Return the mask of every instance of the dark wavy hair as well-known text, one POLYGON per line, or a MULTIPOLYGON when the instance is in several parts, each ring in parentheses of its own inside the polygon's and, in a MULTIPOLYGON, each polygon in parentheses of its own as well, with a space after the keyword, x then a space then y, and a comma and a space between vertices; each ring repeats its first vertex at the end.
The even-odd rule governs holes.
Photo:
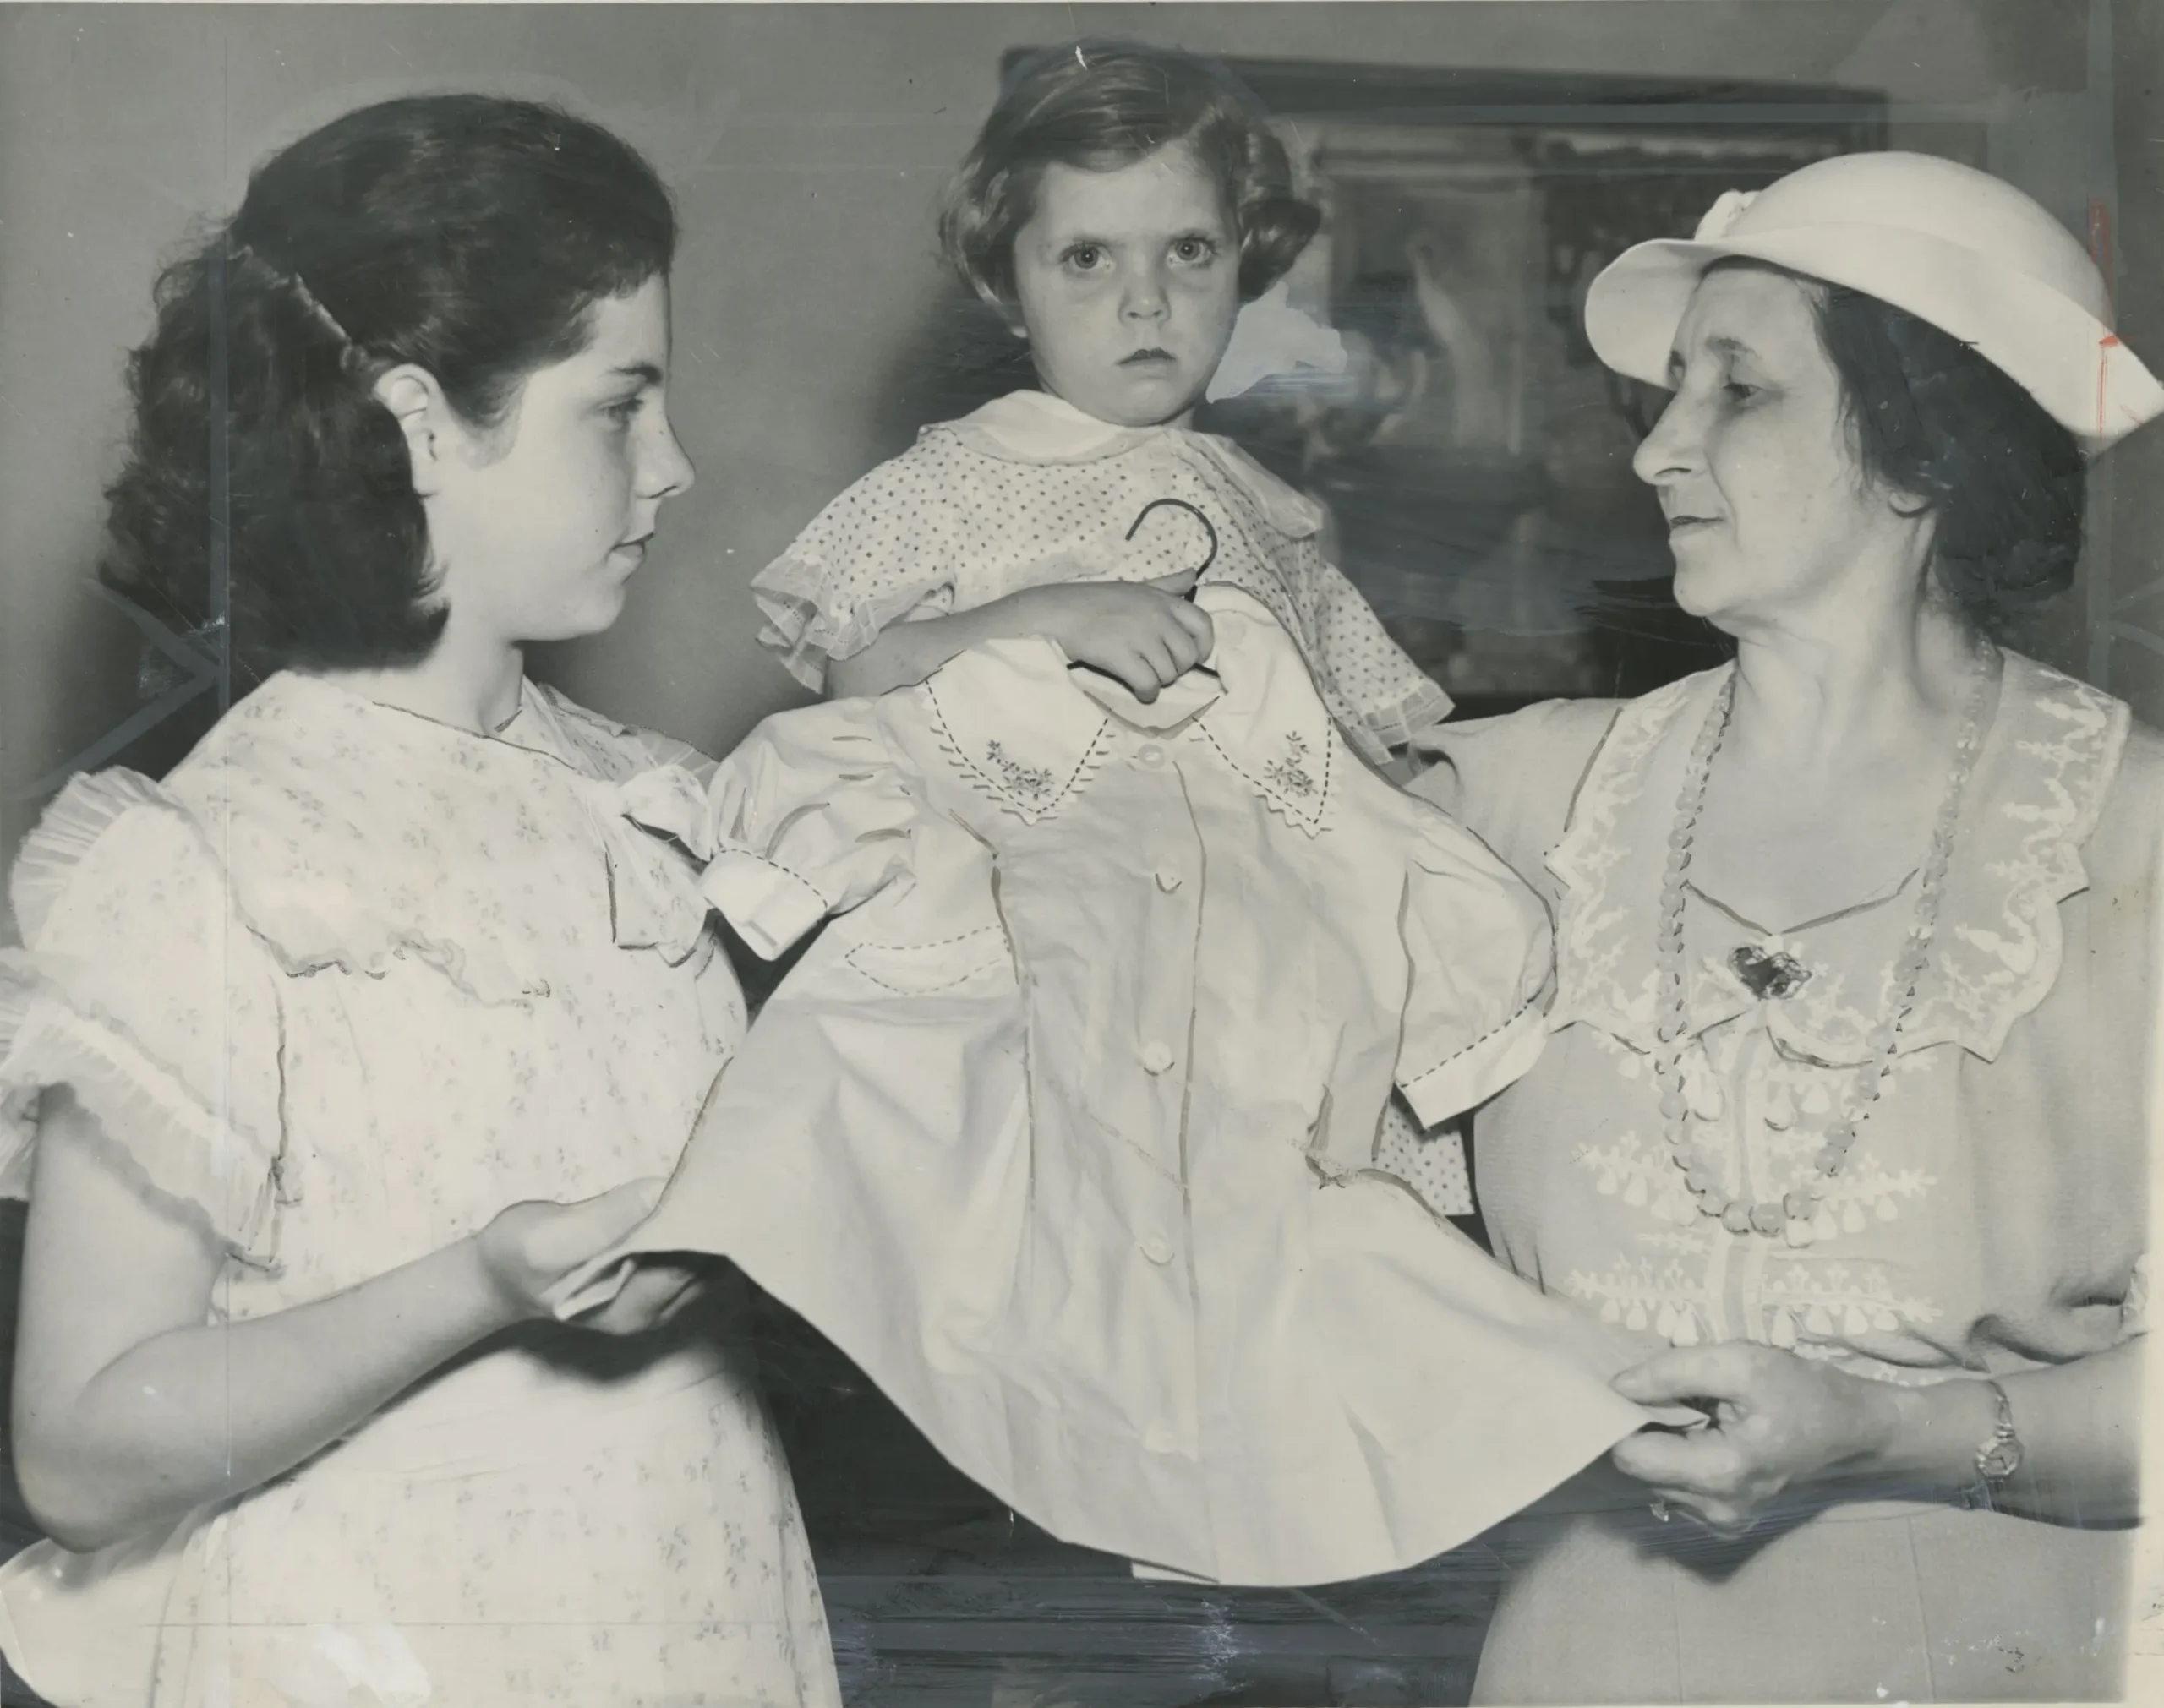
POLYGON ((156 330, 128 364, 134 417, 130 461, 108 490, 110 543, 102 579, 170 626, 222 649, 243 684, 282 668, 377 668, 418 662, 435 645, 448 613, 433 597, 426 526, 399 427, 370 389, 388 368, 413 363, 435 377, 455 410, 478 428, 500 423, 527 374, 585 347, 593 305, 668 273, 677 234, 669 195, 648 164, 608 131, 544 104, 457 93, 392 101, 350 112, 281 150, 255 170, 239 210, 158 280, 156 330))
POLYGON ((1999 638, 2019 613, 2068 588, 2083 546, 2086 466, 2078 441, 2016 383, 1976 351, 1932 325, 1871 295, 1799 276, 1812 301, 1819 336, 1838 377, 1844 414, 1862 472, 1883 485, 1924 501, 1933 520, 1932 570, 1943 592, 1974 633, 1999 638))
POLYGON ((1014 299, 1013 242, 1031 216, 1045 169, 1054 162, 1084 170, 1117 170, 1173 145, 1185 145, 1220 186, 1239 241, 1239 286, 1243 298, 1259 297, 1288 270, 1320 226, 1320 211, 1294 194, 1289 161, 1259 101, 1221 66, 1199 56, 1156 46, 1085 40, 1033 53, 1014 66, 976 140, 946 187, 938 224, 943 251, 962 279, 987 301, 1004 304, 1014 299))

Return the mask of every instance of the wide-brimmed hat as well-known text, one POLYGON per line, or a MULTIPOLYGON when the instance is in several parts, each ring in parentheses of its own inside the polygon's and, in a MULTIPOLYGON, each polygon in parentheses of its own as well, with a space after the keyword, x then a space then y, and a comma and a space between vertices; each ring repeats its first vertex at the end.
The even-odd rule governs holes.
POLYGON ((1904 309, 1976 349, 2092 450, 2101 449, 2164 412, 2164 387, 2112 331, 2109 290, 2080 243, 2032 199, 1987 173, 1934 156, 1888 151, 1845 155, 1808 165, 1755 194, 1724 193, 1691 238, 1638 243, 1610 264, 1592 284, 1584 314, 1588 340, 1603 362, 1623 374, 1665 386, 1673 338, 1699 278, 1716 260, 1747 257, 1868 294, 1904 309))

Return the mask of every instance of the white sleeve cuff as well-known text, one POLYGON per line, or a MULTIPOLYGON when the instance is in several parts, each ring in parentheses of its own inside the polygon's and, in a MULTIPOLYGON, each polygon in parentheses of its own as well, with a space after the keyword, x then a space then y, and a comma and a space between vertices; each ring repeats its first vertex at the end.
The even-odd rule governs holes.
POLYGON ((1398 1083, 1424 1128, 1431 1128, 1482 1103, 1530 1071, 1544 1047, 1549 1028, 1543 1004, 1531 1002, 1505 1024, 1453 1054, 1420 1070, 1408 1072, 1407 1064, 1401 1064, 1398 1083))
POLYGON ((773 959, 822 920, 831 909, 824 896, 805 878, 748 850, 725 847, 718 851, 701 877, 700 888, 708 901, 762 958, 773 959))

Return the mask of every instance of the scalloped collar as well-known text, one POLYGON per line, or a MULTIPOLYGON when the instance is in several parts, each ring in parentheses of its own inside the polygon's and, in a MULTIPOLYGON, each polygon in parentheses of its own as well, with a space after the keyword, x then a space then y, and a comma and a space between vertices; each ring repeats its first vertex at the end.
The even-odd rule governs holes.
POLYGON ((1288 821, 1313 836, 1325 827, 1342 767, 1350 761, 1292 639, 1258 600, 1228 585, 1199 587, 1194 602, 1211 614, 1216 636, 1208 668, 1190 671, 1146 707, 1109 678, 1074 671, 1057 647, 1041 640, 1002 641, 972 648, 935 674, 922 687, 943 754, 970 784, 1032 825, 1057 815, 1084 793, 1124 727, 1207 750, 1288 821))
MULTIPOLYGON (((2107 695, 2019 655, 2007 652, 1997 711, 1981 750, 1948 872, 1938 933, 1899 1046, 1904 1053, 1952 1041, 1985 1060, 1995 1059, 2013 1023, 2041 1001, 2057 976, 2063 951, 2058 903, 2089 886, 2079 849, 2095 827, 2130 727, 2128 707, 2107 695)), ((1653 1048, 1657 996, 1655 911, 1676 801, 1693 739, 1733 664, 1679 681, 1623 706, 1582 781, 1565 835, 1546 858, 1560 891, 1557 930, 1558 990, 1550 1025, 1583 1021, 1643 1051, 1653 1048)), ((1788 1049, 1832 1064, 1868 1060, 1867 1033, 1875 1018, 1805 997, 1762 1002, 1768 1029, 1788 1049)), ((1746 1012, 1759 1001, 1735 978, 1697 968, 1688 980, 1691 1031, 1696 1034, 1746 1012)))
POLYGON ((1268 472, 1228 439, 1175 425, 1129 428, 1104 422, 1050 393, 1025 389, 997 398, 963 417, 927 428, 924 433, 948 434, 971 450, 1001 461, 1039 464, 1092 462, 1150 446, 1201 459, 1230 481, 1273 527, 1292 538, 1305 538, 1320 532, 1325 521, 1322 508, 1268 472))

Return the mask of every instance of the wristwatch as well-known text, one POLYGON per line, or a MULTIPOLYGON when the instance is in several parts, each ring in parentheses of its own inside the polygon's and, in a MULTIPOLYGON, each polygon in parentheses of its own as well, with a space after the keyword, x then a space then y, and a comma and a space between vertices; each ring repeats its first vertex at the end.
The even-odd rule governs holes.
POLYGON ((2009 1398, 2000 1382, 1987 1378, 1984 1382, 1995 1397, 1997 1407, 1996 1424, 1992 1433, 1977 1449, 1974 1462, 1976 1481, 1969 1505, 1995 1508, 1994 1496, 2020 1466, 2024 1454, 2023 1445, 2015 1429, 2009 1398))

